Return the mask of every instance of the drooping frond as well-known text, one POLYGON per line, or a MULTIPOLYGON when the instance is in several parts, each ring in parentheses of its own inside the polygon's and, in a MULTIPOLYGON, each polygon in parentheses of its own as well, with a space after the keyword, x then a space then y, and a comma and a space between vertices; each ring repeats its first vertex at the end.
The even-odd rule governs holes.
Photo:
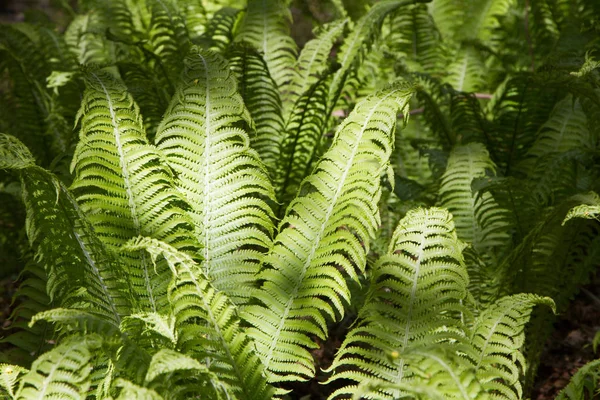
POLYGON ((233 73, 221 56, 194 48, 186 60, 186 68, 176 93, 157 132, 156 143, 165 156, 167 162, 177 175, 176 184, 191 206, 190 214, 196 227, 196 235, 201 245, 204 271, 216 288, 226 291, 236 301, 249 297, 249 286, 254 278, 263 251, 270 247, 273 231, 272 212, 264 200, 274 198, 273 190, 264 167, 255 151, 251 149, 248 134, 239 127, 249 120, 248 112, 239 94, 233 73))
POLYGON ((236 34, 236 41, 244 41, 256 48, 262 55, 269 69, 270 74, 280 91, 285 92, 293 76, 293 66, 296 60, 297 46, 289 33, 291 22, 291 14, 284 0, 249 0, 247 6, 246 13, 236 34))
POLYGON ((331 148, 324 155, 299 190, 298 195, 289 206, 272 249, 265 258, 258 278, 265 281, 256 295, 261 304, 251 305, 244 309, 244 318, 253 325, 250 331, 272 382, 302 380, 314 374, 313 358, 307 349, 316 347, 310 336, 325 338, 327 318, 333 319, 344 314, 343 301, 349 301, 349 293, 342 272, 354 279, 365 266, 370 238, 374 236, 378 221, 376 208, 380 193, 380 175, 385 171, 391 151, 396 115, 400 110, 406 111, 408 101, 412 94, 412 87, 406 84, 396 84, 362 101, 339 128, 331 148))
POLYGON ((495 165, 491 162, 488 152, 482 144, 473 143, 455 147, 450 156, 446 170, 442 178, 439 194, 439 204, 453 213, 458 234, 461 239, 474 245, 477 251, 505 245, 508 239, 508 225, 506 211, 500 208, 490 193, 486 192, 481 194, 473 193, 471 186, 474 179, 495 173, 495 165))
POLYGON ((30 371, 21 378, 19 387, 15 394, 15 399, 26 400, 56 398, 77 400, 85 397, 90 384, 91 363, 94 351, 101 346, 101 338, 95 335, 86 336, 72 336, 53 349, 39 357, 33 364, 30 371))
POLYGON ((252 399, 269 399, 272 393, 266 383, 262 367, 251 340, 239 326, 240 322, 235 305, 230 301, 224 293, 214 288, 208 280, 201 266, 188 256, 165 243, 153 239, 140 237, 126 246, 129 251, 144 250, 149 252, 154 261, 161 255, 165 259, 175 276, 169 287, 169 301, 172 306, 178 338, 177 348, 185 354, 206 362, 208 369, 227 385, 227 392, 237 397, 252 399))
POLYGON ((89 310, 118 326, 120 316, 129 305, 128 298, 123 294, 120 266, 103 246, 67 188, 51 173, 33 164, 33 158, 20 141, 3 133, 0 137, 0 152, 4 157, 0 167, 20 170, 24 202, 27 212, 26 228, 30 243, 35 250, 37 260, 44 265, 48 277, 47 290, 50 299, 64 304, 75 291, 85 285, 86 297, 90 303, 89 310))
POLYGON ((282 106, 277 86, 271 77, 267 65, 259 53, 252 47, 243 44, 234 46, 226 54, 229 64, 237 79, 239 92, 255 124, 256 134, 251 136, 251 145, 258 153, 270 174, 270 176, 274 176, 277 161, 280 156, 280 149, 283 130, 282 106))
MULTIPOLYGON (((462 335, 461 321, 456 314, 461 312, 461 303, 467 296, 468 277, 461 252, 462 246, 456 235, 451 215, 445 209, 413 209, 400 221, 392 237, 387 254, 381 257, 373 268, 373 273, 367 298, 355 324, 348 334, 329 369, 335 373, 330 380, 349 379, 357 383, 367 376, 373 376, 390 383, 403 383, 410 380, 414 372, 409 362, 403 356, 409 347, 432 345, 444 341, 459 339, 462 335)), ((337 391, 336 396, 351 395, 357 386, 348 386, 337 391)))
POLYGON ((96 12, 89 12, 86 14, 81 14, 76 16, 70 23, 65 32, 65 40, 70 49, 76 56, 80 64, 93 64, 104 65, 112 63, 115 58, 114 49, 114 43, 106 40, 105 35, 106 26, 101 14, 96 12))
POLYGON ((290 85, 289 92, 285 98, 286 112, 285 120, 288 120, 291 107, 295 104, 299 97, 305 94, 315 83, 321 79, 329 67, 328 61, 334 44, 337 39, 341 34, 348 20, 343 19, 332 23, 324 28, 317 38, 313 39, 306 43, 299 55, 294 67, 296 72, 290 85))
POLYGON ((344 91, 344 86, 349 76, 353 71, 357 63, 360 64, 369 48, 375 40, 380 30, 382 22, 387 15, 401 7, 412 3, 414 1, 408 0, 385 0, 376 3, 355 25, 350 33, 345 39, 338 53, 336 59, 340 66, 334 75, 329 92, 329 100, 328 104, 331 111, 344 91))
POLYGON ((475 322, 469 342, 469 348, 467 354, 474 366, 477 376, 485 388, 495 394, 494 398, 516 400, 522 398, 523 394, 520 380, 527 368, 525 360, 522 353, 525 340, 525 327, 535 306, 544 304, 554 309, 554 303, 550 298, 523 293, 501 298, 482 312, 475 322))
POLYGON ((318 152, 322 138, 327 128, 328 113, 327 102, 328 89, 331 82, 331 76, 325 76, 314 84, 300 97, 294 105, 289 119, 285 128, 285 136, 282 142, 280 157, 274 177, 278 202, 282 203, 278 215, 283 215, 286 208, 296 195, 303 179, 310 173, 311 169, 318 160, 318 152))

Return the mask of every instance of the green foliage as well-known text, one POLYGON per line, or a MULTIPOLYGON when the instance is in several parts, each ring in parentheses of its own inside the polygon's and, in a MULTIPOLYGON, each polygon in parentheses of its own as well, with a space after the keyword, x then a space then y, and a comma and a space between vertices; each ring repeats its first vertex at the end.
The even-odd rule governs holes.
MULTIPOLYGON (((0 229, 1 249, 16 249, 11 259, 22 272, 0 359, 0 397, 14 399, 50 398, 99 399, 245 399, 296 398, 312 390, 329 399, 528 399, 543 346, 552 331, 554 312, 569 312, 570 300, 600 264, 600 173, 598 151, 600 134, 599 7, 595 0, 553 1, 478 0, 470 2, 405 0, 308 2, 283 1, 81 0, 75 10, 62 0, 66 26, 56 25, 41 13, 27 15, 30 22, 0 26, 0 132, 0 229), (316 23, 313 35, 300 47, 289 34, 302 26, 299 22, 316 23)), ((599 364, 594 360, 581 369, 557 399, 579 399, 597 392, 599 364)))

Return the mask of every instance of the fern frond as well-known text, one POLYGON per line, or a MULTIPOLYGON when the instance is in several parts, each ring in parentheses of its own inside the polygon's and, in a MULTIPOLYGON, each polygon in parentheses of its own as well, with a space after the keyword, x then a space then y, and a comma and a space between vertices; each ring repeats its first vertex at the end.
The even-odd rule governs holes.
POLYGON ((234 39, 234 28, 240 17, 241 12, 239 9, 230 7, 224 7, 216 12, 207 24, 206 29, 202 37, 197 40, 195 43, 202 44, 207 48, 214 51, 224 51, 230 43, 232 43, 234 39))
POLYGON ((527 368, 522 352, 525 340, 525 327, 535 306, 540 305, 545 305, 554 309, 554 303, 552 299, 531 294, 518 294, 511 296, 503 297, 483 311, 475 322, 469 342, 469 350, 467 354, 474 366, 477 376, 487 390, 496 394, 494 398, 503 399, 522 399, 523 392, 520 380, 527 368))
POLYGON ((175 277, 169 288, 169 301, 173 308, 176 329, 178 333, 178 348, 188 355, 200 360, 207 358, 207 367, 226 383, 230 394, 250 399, 266 399, 271 397, 271 389, 267 386, 259 358, 254 352, 253 344, 240 327, 236 308, 223 292, 216 290, 209 282, 201 267, 188 256, 165 243, 153 239, 140 237, 126 246, 128 250, 147 250, 155 261, 159 255, 165 258, 175 277))
POLYGON ((4 166, 17 166, 22 168, 20 172, 23 192, 23 199, 27 212, 26 228, 30 242, 35 250, 37 259, 44 264, 48 277, 47 290, 51 300, 55 298, 59 302, 67 302, 69 293, 85 285, 92 312, 103 316, 106 320, 118 325, 120 316, 129 305, 129 299, 124 295, 119 266, 100 242, 69 191, 57 178, 45 170, 32 164, 33 157, 19 141, 3 133, 0 137, 0 154, 6 155, 4 166))
POLYGON ((170 0, 148 0, 151 12, 151 18, 148 33, 150 39, 150 43, 153 53, 157 55, 166 70, 171 81, 175 80, 184 66, 183 61, 190 47, 190 39, 183 18, 175 4, 170 0))
POLYGON ((328 75, 316 82, 298 99, 292 110, 284 131, 285 135, 281 147, 281 154, 274 177, 276 187, 277 199, 281 204, 278 215, 283 215, 286 208, 296 195, 303 179, 308 176, 312 168, 317 161, 321 142, 327 128, 328 114, 327 101, 328 89, 332 78, 328 75))
POLYGON ((332 146, 315 167, 314 172, 304 181, 298 195, 288 208, 273 247, 265 258, 258 279, 265 281, 255 297, 262 303, 244 308, 244 318, 254 326, 249 332, 254 338, 260 355, 272 381, 304 380, 315 372, 312 357, 307 348, 316 347, 310 336, 326 337, 326 317, 333 319, 344 314, 343 301, 349 301, 349 293, 342 272, 357 280, 357 270, 362 271, 365 265, 370 239, 374 235, 378 222, 376 211, 380 190, 380 175, 385 169, 390 154, 397 111, 406 109, 413 88, 406 84, 398 84, 368 98, 361 103, 339 128, 332 146))
POLYGON ((16 384, 21 375, 25 374, 29 371, 25 368, 15 365, 0 363, 0 394, 3 395, 8 394, 12 400, 15 398, 15 394, 16 384))
POLYGON ((556 398, 556 400, 576 400, 588 398, 593 398, 597 394, 600 380, 600 360, 594 360, 581 367, 571 379, 569 383, 559 394, 556 398))
POLYGON ((450 156, 446 170, 442 178, 439 193, 439 204, 449 210, 454 216, 458 234, 461 239, 474 245, 477 251, 506 245, 509 237, 507 232, 509 224, 506 210, 500 208, 489 192, 478 194, 472 192, 471 184, 475 178, 483 177, 490 173, 495 173, 495 166, 490 159, 487 151, 483 145, 474 143, 455 147, 450 156))
POLYGON ((115 381, 115 387, 121 389, 118 396, 115 400, 128 400, 132 399, 145 400, 163 400, 163 397, 153 390, 139 386, 131 382, 120 378, 115 381))
MULTIPOLYGON (((80 137, 73 160, 72 169, 75 174, 72 188, 82 209, 87 215, 101 239, 113 250, 117 250, 128 240, 139 235, 156 237, 178 248, 195 251, 195 244, 191 237, 192 225, 182 208, 186 206, 181 196, 175 191, 169 171, 161 165, 161 159, 157 150, 147 142, 138 108, 123 84, 102 71, 93 71, 86 78, 86 89, 80 112, 82 114, 80 137)), ((169 277, 168 270, 164 266, 154 274, 144 258, 130 257, 126 260, 128 273, 138 296, 144 300, 143 305, 154 311, 158 308, 157 302, 164 301, 169 277)))
POLYGON ((206 11, 202 0, 175 0, 182 18, 187 29, 189 36, 192 41, 200 37, 205 32, 206 22, 206 11))
POLYGON ((33 364, 30 371, 22 377, 15 398, 26 400, 54 398, 80 399, 85 397, 90 384, 91 363, 94 351, 100 347, 102 343, 100 337, 93 335, 86 336, 72 336, 53 349, 39 357, 33 364))
POLYGON ((115 53, 114 43, 106 40, 105 35, 106 24, 100 13, 94 12, 89 12, 86 14, 77 15, 70 23, 65 32, 65 40, 68 46, 76 56, 79 63, 84 65, 89 64, 105 65, 113 63, 116 58, 115 53))
POLYGON ((345 39, 337 55, 337 61, 341 67, 334 74, 329 93, 329 107, 332 111, 338 100, 343 94, 345 83, 355 67, 363 61, 365 55, 377 36, 384 18, 390 13, 396 10, 400 7, 413 3, 411 0, 385 0, 376 3, 359 21, 357 21, 350 34, 345 39))
POLYGON ((580 195, 576 197, 581 199, 583 204, 576 206, 569 210, 567 214, 563 220, 561 225, 565 225, 569 221, 575 218, 579 218, 592 219, 598 220, 598 216, 600 213, 600 197, 597 193, 592 192, 580 195))
POLYGON ((284 119, 288 121, 290 109, 296 102, 300 96, 304 95, 315 83, 321 79, 329 67, 328 62, 333 45, 342 32, 348 20, 344 19, 339 21, 333 22, 328 26, 324 27, 321 33, 315 38, 306 43, 302 49, 294 66, 296 73, 290 85, 289 92, 284 101, 287 112, 284 119))
POLYGON ((236 34, 236 41, 244 41, 256 48, 262 55, 268 67, 271 76, 279 88, 280 92, 285 93, 290 82, 293 78, 293 66, 296 59, 297 47, 289 32, 292 18, 285 0, 248 0, 246 13, 236 34))
POLYGON ((455 56, 447 67, 447 75, 443 80, 450 84, 455 90, 465 92, 473 92, 479 90, 485 89, 486 82, 484 78, 486 75, 486 67, 482 56, 478 50, 472 45, 465 44, 454 52, 455 56))
POLYGON ((229 64, 237 79, 239 92, 255 123, 256 134, 251 136, 251 145, 258 153, 270 174, 270 176, 274 176, 277 161, 280 156, 280 149, 283 132, 282 106, 277 85, 270 76, 268 68, 260 54, 250 46, 241 44, 231 47, 226 54, 229 64))
MULTIPOLYGON (((370 288, 364 305, 352 330, 348 334, 329 369, 335 373, 329 380, 346 379, 359 382, 366 376, 373 376, 390 383, 405 383, 415 373, 403 355, 409 347, 433 345, 440 342, 459 339, 463 335, 460 319, 454 314, 461 311, 461 303, 467 296, 468 276, 461 253, 462 246, 457 237, 451 215, 445 209, 413 209, 400 221, 392 237, 387 254, 381 257, 373 268, 370 288)), ((335 393, 351 394, 355 387, 349 386, 335 393)))
POLYGON ((232 72, 223 58, 215 53, 199 51, 196 47, 186 59, 186 68, 179 86, 156 136, 157 147, 164 153, 167 162, 177 175, 176 184, 191 206, 190 214, 195 224, 198 240, 202 246, 203 269, 217 289, 226 291, 237 302, 247 298, 264 250, 270 247, 273 231, 272 212, 264 200, 274 198, 273 190, 264 167, 255 151, 248 146, 250 141, 246 132, 238 127, 250 119, 241 97, 236 91, 236 82, 232 72))

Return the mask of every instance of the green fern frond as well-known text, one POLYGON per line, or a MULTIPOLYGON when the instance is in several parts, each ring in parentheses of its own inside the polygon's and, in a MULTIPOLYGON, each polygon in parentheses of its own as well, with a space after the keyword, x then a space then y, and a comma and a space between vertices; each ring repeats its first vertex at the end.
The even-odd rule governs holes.
MULTIPOLYGON (((48 341, 53 335, 53 329, 47 324, 39 324, 29 328, 28 323, 33 316, 52 307, 52 303, 46 292, 46 284, 48 277, 42 264, 31 259, 26 264, 21 274, 22 281, 13 298, 14 304, 16 304, 8 320, 10 324, 5 330, 4 337, 0 339, 0 343, 7 343, 15 347, 4 352, 0 357, 0 362, 30 366, 31 362, 50 347, 48 341)), ((34 256, 27 254, 28 258, 34 256)))
POLYGON ((15 365, 0 363, 0 395, 4 395, 8 394, 12 400, 15 398, 15 391, 17 382, 21 375, 28 373, 28 369, 15 365))
POLYGON ((200 37, 205 32, 206 22, 206 12, 202 0, 175 0, 182 18, 192 41, 200 37))
MULTIPOLYGON (((404 355, 409 347, 429 345, 443 341, 458 340, 463 335, 460 320, 454 314, 462 309, 461 303, 467 296, 468 276, 461 253, 462 245, 457 238, 451 216, 445 209, 413 209, 400 221, 393 235, 386 255, 382 256, 373 268, 371 283, 365 304, 359 313, 357 321, 345 339, 329 370, 335 371, 330 380, 345 379, 360 382, 364 376, 373 376, 390 383, 401 383, 409 381, 414 374, 404 355)), ((355 387, 349 386, 338 391, 338 395, 352 393, 355 387)))
POLYGON ((287 91, 287 87, 293 78, 294 71, 293 66, 296 60, 297 46, 289 33, 292 17, 285 0, 249 0, 247 6, 246 13, 236 34, 236 41, 247 42, 258 50, 262 55, 268 67, 271 76, 283 94, 287 91))
POLYGON ((175 4, 170 0, 148 0, 151 13, 151 18, 148 33, 150 40, 150 45, 154 54, 160 59, 162 64, 167 71, 169 77, 172 81, 176 79, 184 66, 182 62, 188 52, 190 45, 190 39, 183 18, 175 4))
POLYGON ((467 354, 474 366, 477 376, 487 390, 496 394, 494 398, 503 399, 522 399, 523 392, 520 380, 527 368, 522 352, 525 340, 525 327, 535 306, 540 305, 545 305, 554 309, 554 303, 551 298, 528 294, 518 294, 511 296, 503 297, 483 311, 475 322, 469 342, 469 350, 467 354))
POLYGON ((105 65, 113 63, 116 58, 115 53, 114 43, 106 40, 105 35, 106 25, 100 13, 89 12, 86 14, 77 15, 70 23, 65 32, 65 40, 70 49, 76 56, 79 63, 84 65, 91 64, 105 65))
POLYGON ((447 75, 443 80, 450 84, 455 90, 465 92, 473 92, 479 90, 485 89, 486 83, 485 77, 487 69, 483 58, 479 51, 473 45, 465 44, 454 52, 454 57, 447 68, 447 75))
POLYGON ((273 231, 272 212, 264 200, 274 198, 273 190, 264 167, 255 151, 249 147, 250 141, 246 132, 238 127, 250 119, 241 97, 236 91, 237 85, 232 72, 223 58, 215 53, 199 51, 196 47, 185 60, 187 66, 180 84, 156 136, 156 143, 177 176, 176 184, 191 206, 190 214, 195 224, 198 240, 202 246, 203 269, 217 289, 226 291, 236 302, 249 298, 249 290, 264 250, 270 248, 273 231))
POLYGON ((234 28, 240 18, 241 10, 230 7, 224 7, 216 12, 207 24, 204 34, 195 42, 198 44, 202 44, 207 48, 214 51, 224 51, 234 39, 234 28))
POLYGON ((408 7, 392 14, 389 20, 389 34, 384 40, 388 44, 397 57, 405 57, 410 69, 414 71, 425 71, 431 74, 438 75, 444 67, 445 55, 443 40, 425 4, 415 4, 414 6, 408 7))
POLYGON ((286 208, 296 195, 303 179, 307 176, 318 159, 318 154, 323 136, 327 128, 328 114, 327 101, 328 89, 331 82, 331 75, 326 75, 314 84, 300 96, 294 106, 284 131, 285 135, 281 147, 281 154, 274 177, 276 188, 277 198, 281 205, 278 215, 283 215, 286 208))
POLYGON ((26 228, 30 242, 35 250, 37 259, 44 264, 48 277, 47 290, 51 300, 55 298, 59 302, 67 302, 69 293, 85 284, 93 312, 118 325, 121 313, 129 306, 129 299, 124 295, 119 266, 100 242, 69 191, 57 178, 42 168, 30 164, 32 160, 32 156, 21 143, 3 133, 0 137, 1 154, 8 155, 19 160, 20 165, 7 157, 8 165, 18 165, 22 168, 20 172, 24 201, 27 212, 26 228))
POLYGON ((285 120, 289 120, 289 112, 300 96, 304 95, 315 83, 321 79, 329 67, 328 61, 334 44, 337 39, 341 34, 348 20, 344 20, 336 21, 323 28, 322 32, 315 38, 306 43, 299 55, 294 67, 297 72, 290 85, 289 92, 285 98, 286 112, 285 120))
POLYGON ((344 91, 344 88, 350 74, 352 74, 355 67, 362 62, 368 50, 376 38, 381 28, 383 21, 388 14, 396 10, 400 7, 413 3, 411 0, 385 0, 376 3, 355 25, 350 33, 345 39, 338 53, 336 59, 340 66, 334 75, 331 85, 329 95, 329 107, 332 111, 344 91))
MULTIPOLYGON (((156 149, 147 142, 138 108, 123 84, 111 76, 100 71, 92 71, 86 77, 86 89, 80 111, 81 119, 80 139, 73 158, 72 169, 75 175, 72 188, 82 209, 87 215, 99 236, 111 249, 116 250, 129 239, 141 235, 156 237, 178 248, 195 251, 195 244, 190 234, 193 230, 191 222, 182 208, 186 206, 180 194, 174 189, 170 171, 161 165, 161 157, 156 149)), ((128 273, 136 294, 142 300, 142 305, 154 311, 166 300, 166 287, 170 277, 165 265, 154 273, 144 257, 128 257, 126 261, 128 273)))
POLYGON ((199 360, 207 358, 207 367, 227 384, 229 394, 250 399, 266 399, 271 397, 271 389, 267 386, 259 358, 254 352, 253 343, 240 328, 236 308, 223 292, 216 290, 209 282, 201 267, 188 256, 165 243, 153 239, 140 237, 124 247, 128 250, 133 251, 144 249, 149 252, 154 261, 159 256, 163 256, 175 276, 169 288, 169 301, 172 306, 178 338, 178 347, 184 354, 192 356, 199 360))
POLYGON ((600 212, 600 197, 597 193, 592 192, 583 194, 576 197, 581 199, 583 204, 576 206, 569 210, 567 214, 563 220, 561 225, 565 225, 569 221, 573 219, 578 218, 593 219, 598 220, 600 212))
POLYGON ((244 308, 244 318, 253 325, 249 333, 255 340, 258 352, 273 382, 303 380, 315 374, 312 356, 307 349, 316 347, 310 336, 326 337, 326 319, 344 315, 343 301, 349 301, 349 293, 342 271, 356 281, 358 271, 364 271, 370 238, 374 236, 379 221, 376 209, 380 193, 380 176, 385 170, 390 155, 397 112, 405 109, 414 89, 406 84, 397 84, 369 97, 359 104, 338 130, 331 148, 321 159, 310 176, 303 182, 298 195, 288 208, 273 247, 265 258, 258 278, 265 281, 255 297, 262 303, 244 308))
POLYGON ((257 151, 271 176, 274 176, 277 161, 280 156, 280 149, 283 132, 282 106, 277 85, 270 76, 267 65, 261 56, 255 49, 247 45, 239 44, 230 48, 226 55, 229 61, 229 65, 237 79, 239 92, 254 121, 256 134, 251 136, 251 145, 257 151))
POLYGON ((15 398, 26 400, 55 398, 68 399, 80 399, 85 398, 90 382, 91 363, 94 351, 101 346, 102 342, 100 337, 93 335, 86 336, 72 336, 50 351, 39 357, 33 364, 30 371, 22 377, 15 398))
POLYGON ((525 167, 532 164, 536 159, 541 158, 552 153, 562 153, 577 149, 593 148, 596 144, 588 128, 586 115, 579 100, 568 94, 565 98, 557 102, 548 120, 545 124, 541 126, 535 141, 529 150, 524 161, 525 172, 532 169, 525 167))
POLYGON ((124 379, 119 378, 115 382, 115 387, 120 389, 119 395, 115 400, 128 400, 132 399, 145 400, 161 400, 165 399, 154 390, 142 387, 124 379))
POLYGON ((581 367, 571 379, 569 383, 559 394, 556 398, 556 400, 578 400, 588 398, 593 398, 598 392, 600 377, 600 360, 594 360, 581 367))
POLYGON ((446 170, 442 178, 439 193, 439 204, 449 210, 454 215, 457 231, 460 238, 465 241, 473 244, 476 250, 480 251, 486 249, 507 245, 509 237, 507 231, 509 227, 509 223, 506 210, 500 208, 490 193, 486 192, 478 194, 473 192, 471 186, 474 179, 495 173, 495 166, 489 158, 489 154, 483 145, 475 143, 455 147, 450 156, 446 170))

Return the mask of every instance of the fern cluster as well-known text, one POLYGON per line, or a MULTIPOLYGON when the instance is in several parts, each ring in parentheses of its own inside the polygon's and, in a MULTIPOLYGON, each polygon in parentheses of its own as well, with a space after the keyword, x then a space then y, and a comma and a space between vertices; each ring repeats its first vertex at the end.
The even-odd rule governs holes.
MULTIPOLYGON (((20 249, 23 265, 17 303, 2 341, 8 348, 0 355, 0 395, 12 399, 186 399, 250 399, 295 398, 315 380, 330 399, 525 399, 530 395, 539 358, 557 313, 568 312, 570 300, 600 262, 599 136, 600 132, 600 36, 599 7, 594 0, 518 2, 511 0, 478 0, 460 7, 450 0, 327 1, 332 19, 316 27, 311 40, 301 47, 291 38, 293 5, 284 0, 213 1, 155 0, 79 1, 76 11, 59 1, 70 21, 62 28, 49 20, 0 26, 0 171, 3 206, 0 221, 12 212, 24 235, 2 233, 1 240, 20 249), (329 364, 320 354, 338 339, 341 344, 329 364)), ((579 371, 557 399, 578 399, 597 390, 600 367, 594 360, 579 371)))

